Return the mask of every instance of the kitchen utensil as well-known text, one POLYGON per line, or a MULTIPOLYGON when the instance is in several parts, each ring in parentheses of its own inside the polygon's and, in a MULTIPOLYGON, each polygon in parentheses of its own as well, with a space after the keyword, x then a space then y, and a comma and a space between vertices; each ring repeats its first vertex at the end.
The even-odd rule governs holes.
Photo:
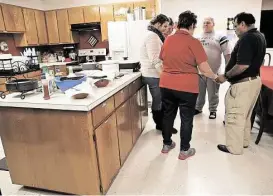
POLYGON ((109 84, 110 80, 106 79, 101 79, 97 81, 93 84, 97 87, 100 88, 105 87, 109 84))

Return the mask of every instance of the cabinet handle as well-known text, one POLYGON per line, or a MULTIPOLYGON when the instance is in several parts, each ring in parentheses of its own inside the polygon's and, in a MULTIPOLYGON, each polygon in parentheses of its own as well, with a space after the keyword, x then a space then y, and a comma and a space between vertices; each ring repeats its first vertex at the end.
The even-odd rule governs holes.
POLYGON ((121 90, 122 95, 124 92, 124 90, 121 90))
POLYGON ((137 82, 135 81, 132 83, 135 84, 137 82))
POLYGON ((104 123, 104 124, 108 123, 108 121, 107 119, 104 123))
POLYGON ((103 102, 102 107, 104 107, 108 104, 104 103, 103 102))

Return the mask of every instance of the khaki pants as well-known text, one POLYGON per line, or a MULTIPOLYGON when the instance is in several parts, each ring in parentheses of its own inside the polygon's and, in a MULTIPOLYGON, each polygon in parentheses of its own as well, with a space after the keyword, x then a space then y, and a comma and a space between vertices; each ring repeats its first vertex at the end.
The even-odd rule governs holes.
POLYGON ((225 123, 226 137, 226 144, 229 151, 233 154, 243 154, 243 146, 249 146, 250 139, 251 125, 250 121, 252 112, 260 92, 262 83, 259 77, 256 79, 231 85, 226 94, 225 101, 226 112, 225 119, 226 125, 225 123))

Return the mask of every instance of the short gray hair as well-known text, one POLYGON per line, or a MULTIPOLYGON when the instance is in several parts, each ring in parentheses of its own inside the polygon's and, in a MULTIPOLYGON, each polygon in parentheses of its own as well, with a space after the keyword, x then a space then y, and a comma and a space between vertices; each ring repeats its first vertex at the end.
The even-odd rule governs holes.
POLYGON ((209 20, 214 24, 215 24, 214 18, 210 17, 205 17, 204 20, 206 19, 209 20))

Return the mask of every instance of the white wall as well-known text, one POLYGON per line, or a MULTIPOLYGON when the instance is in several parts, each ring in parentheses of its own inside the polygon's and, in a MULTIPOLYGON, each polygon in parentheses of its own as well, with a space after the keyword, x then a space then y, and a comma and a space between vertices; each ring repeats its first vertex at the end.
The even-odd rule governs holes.
MULTIPOLYGON (((256 21, 256 25, 259 29, 261 13, 262 0, 161 0, 161 12, 171 17, 175 20, 177 20, 180 13, 186 10, 190 10, 194 12, 198 17, 198 21, 196 33, 198 35, 201 31, 202 23, 202 19, 205 17, 210 16, 215 18, 216 26, 216 30, 221 30, 226 31, 226 21, 228 17, 233 17, 240 12, 244 11, 252 13, 255 17, 257 22, 256 21)), ((273 1, 273 0, 269 0, 269 1, 273 1)))
POLYGON ((44 8, 44 4, 43 0, 0 0, 1 3, 3 3, 15 5, 25 7, 37 9, 43 10, 44 8))
POLYGON ((273 10, 273 0, 262 0, 262 10, 273 10))

